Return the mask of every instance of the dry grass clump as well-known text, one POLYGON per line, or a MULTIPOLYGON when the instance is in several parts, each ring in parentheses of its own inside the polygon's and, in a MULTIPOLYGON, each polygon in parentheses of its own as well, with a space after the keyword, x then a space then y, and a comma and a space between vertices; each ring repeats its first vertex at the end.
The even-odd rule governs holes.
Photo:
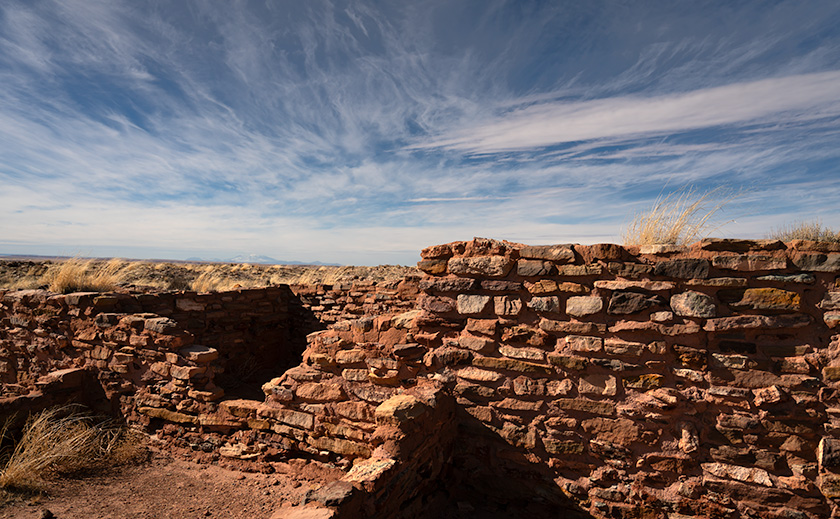
POLYGON ((115 290, 121 280, 121 271, 127 263, 115 258, 103 263, 93 260, 83 261, 77 258, 73 258, 60 263, 45 276, 49 289, 54 292, 65 293, 84 291, 103 292, 115 290))
POLYGON ((227 291, 243 287, 242 283, 246 283, 250 287, 252 284, 243 279, 238 279, 221 270, 218 270, 212 266, 207 266, 190 284, 190 290, 197 292, 214 292, 227 291))
POLYGON ((825 242, 840 242, 840 231, 836 231, 831 228, 823 227, 822 222, 817 220, 808 222, 804 221, 795 222, 789 225, 774 229, 769 233, 768 237, 772 239, 776 239, 787 242, 794 240, 805 240, 825 242))
MULTIPOLYGON (((24 427, 22 435, 11 450, 7 448, 2 454, 2 468, 0 472, 0 489, 7 491, 42 491, 49 478, 99 467, 105 464, 115 464, 138 460, 146 454, 138 433, 108 420, 102 421, 80 413, 77 406, 52 408, 29 418, 24 427)), ((8 420, 1 432, 4 440, 7 436, 8 420)))
POLYGON ((648 245, 665 244, 684 245, 692 243, 706 236, 721 225, 714 225, 711 218, 726 205, 739 195, 737 194, 727 194, 718 188, 701 194, 692 187, 681 191, 658 197, 649 211, 636 215, 622 236, 624 245, 648 245))

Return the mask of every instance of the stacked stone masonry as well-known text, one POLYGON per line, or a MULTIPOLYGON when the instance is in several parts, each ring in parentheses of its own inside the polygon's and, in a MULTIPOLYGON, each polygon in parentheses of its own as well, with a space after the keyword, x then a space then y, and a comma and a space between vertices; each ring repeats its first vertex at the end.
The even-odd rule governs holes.
POLYGON ((222 456, 254 461, 293 451, 328 458, 348 471, 343 481, 314 497, 301 511, 317 506, 335 517, 418 517, 442 492, 435 479, 477 483, 501 500, 521 496, 554 504, 566 516, 685 519, 691 517, 840 518, 840 283, 840 244, 709 239, 690 246, 622 247, 614 244, 531 246, 479 238, 426 248, 418 265, 425 277, 363 291, 349 287, 300 287, 267 289, 291 338, 314 313, 327 328, 310 332, 301 363, 263 384, 264 399, 241 398, 225 393, 217 378, 238 355, 226 356, 226 344, 201 341, 200 311, 177 316, 178 301, 244 296, 248 291, 221 294, 149 295, 175 304, 113 311, 106 301, 118 295, 58 295, 20 291, 3 294, 0 370, 8 409, 24 408, 41 394, 55 400, 80 388, 82 376, 96 376, 107 396, 129 420, 152 429, 176 422, 180 435, 224 438, 215 451, 222 456))

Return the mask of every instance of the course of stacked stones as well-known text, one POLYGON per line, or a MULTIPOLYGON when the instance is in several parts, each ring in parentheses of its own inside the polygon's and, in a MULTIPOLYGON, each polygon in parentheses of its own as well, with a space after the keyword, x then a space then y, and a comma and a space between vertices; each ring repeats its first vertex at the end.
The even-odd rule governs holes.
MULTIPOLYGON (((368 315, 358 314, 360 291, 347 287, 315 301, 320 289, 262 289, 215 294, 183 293, 139 296, 125 295, 53 295, 35 290, 1 293, 0 369, 5 395, 0 410, 27 409, 73 397, 91 400, 92 386, 130 421, 197 448, 206 455, 267 464, 275 456, 300 453, 345 467, 346 477, 323 488, 307 503, 282 511, 283 517, 418 517, 457 499, 451 488, 483 493, 502 510, 509 503, 543 503, 562 517, 731 517, 808 518, 840 516, 840 346, 840 248, 837 244, 709 239, 690 246, 621 247, 613 244, 532 246, 478 238, 424 249, 419 267, 427 275, 410 285, 382 288, 388 306, 367 306, 368 315), (302 362, 262 385, 264 398, 241 398, 226 390, 223 375, 250 346, 263 355, 292 344, 308 330, 302 362), (237 345, 201 330, 223 315, 232 334, 237 313, 250 322, 237 345), (319 331, 306 328, 318 311, 327 322, 351 314, 319 331), (101 384, 82 384, 90 376, 101 384)), ((273 353, 278 367, 287 356, 273 353)))

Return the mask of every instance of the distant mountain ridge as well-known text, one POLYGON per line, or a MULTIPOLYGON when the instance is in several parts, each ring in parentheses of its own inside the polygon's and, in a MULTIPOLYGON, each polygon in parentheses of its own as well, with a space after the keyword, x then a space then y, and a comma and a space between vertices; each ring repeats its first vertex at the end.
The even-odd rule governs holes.
POLYGON ((279 260, 268 256, 253 254, 241 254, 227 259, 220 259, 216 258, 210 259, 194 257, 187 258, 185 261, 233 263, 263 264, 286 265, 304 265, 327 266, 341 266, 341 264, 333 263, 326 263, 318 261, 311 262, 297 261, 291 261, 279 260))

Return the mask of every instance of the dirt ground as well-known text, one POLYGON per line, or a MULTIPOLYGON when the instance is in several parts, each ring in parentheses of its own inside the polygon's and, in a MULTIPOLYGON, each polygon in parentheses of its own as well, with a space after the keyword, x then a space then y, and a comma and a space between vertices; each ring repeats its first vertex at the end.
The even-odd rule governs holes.
POLYGON ((304 500, 307 493, 316 489, 325 482, 337 479, 343 474, 340 470, 318 462, 299 460, 272 464, 273 474, 247 473, 210 464, 200 464, 173 458, 153 449, 149 461, 140 464, 109 468, 107 472, 76 478, 67 478, 51 482, 47 495, 15 496, 0 506, 0 519, 156 519, 162 518, 181 519, 237 519, 268 518, 284 504, 297 504, 304 500))

